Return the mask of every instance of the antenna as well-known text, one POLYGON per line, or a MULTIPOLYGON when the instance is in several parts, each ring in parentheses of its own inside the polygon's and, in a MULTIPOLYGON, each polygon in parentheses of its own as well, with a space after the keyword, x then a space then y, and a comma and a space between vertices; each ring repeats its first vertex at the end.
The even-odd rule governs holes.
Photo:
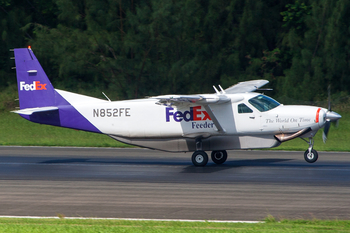
POLYGON ((221 94, 220 93, 214 85, 213 86, 213 87, 217 94, 221 94))
POLYGON ((108 97, 103 91, 102 94, 106 97, 109 102, 111 102, 111 101, 108 97))
POLYGON ((222 87, 220 86, 222 85, 218 85, 221 90, 221 94, 226 94, 226 93, 222 87))

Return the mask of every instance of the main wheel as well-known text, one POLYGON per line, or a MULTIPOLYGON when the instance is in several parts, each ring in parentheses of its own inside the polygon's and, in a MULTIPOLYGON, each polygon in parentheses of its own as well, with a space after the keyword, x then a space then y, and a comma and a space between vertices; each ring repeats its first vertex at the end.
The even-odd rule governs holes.
POLYGON ((206 165, 208 161, 208 156, 206 152, 199 150, 197 151, 195 151, 192 156, 192 163, 196 166, 202 167, 206 165))
POLYGON ((227 152, 225 150, 221 150, 219 151, 212 151, 211 156, 212 161, 217 164, 223 164, 227 159, 227 152))
POLYGON ((318 158, 318 154, 316 150, 312 149, 310 154, 309 150, 306 150, 304 154, 304 158, 306 162, 311 163, 312 163, 316 162, 318 158))

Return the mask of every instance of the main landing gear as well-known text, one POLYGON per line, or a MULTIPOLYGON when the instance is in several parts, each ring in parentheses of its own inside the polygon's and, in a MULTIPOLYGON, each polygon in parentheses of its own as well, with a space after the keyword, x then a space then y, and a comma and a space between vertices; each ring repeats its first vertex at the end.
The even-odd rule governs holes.
POLYGON ((192 155, 192 163, 196 166, 203 167, 207 164, 208 160, 208 156, 206 152, 201 150, 199 150, 195 151, 192 155))
POLYGON ((225 150, 221 150, 219 151, 212 151, 211 156, 212 161, 217 164, 223 164, 227 159, 227 152, 225 150))
MULTIPOLYGON (((197 139, 196 142, 196 149, 197 149, 192 155, 192 163, 196 166, 202 167, 206 165, 208 161, 208 156, 206 152, 202 150, 202 143, 201 139, 197 139)), ((217 151, 212 151, 211 156, 212 161, 217 164, 223 164, 227 159, 227 152, 224 150, 219 150, 217 151)))
POLYGON ((305 161, 309 163, 313 163, 317 161, 318 157, 318 155, 317 151, 313 149, 314 142, 313 138, 309 138, 309 142, 307 142, 304 138, 304 142, 305 141, 309 144, 309 148, 304 152, 304 157, 305 161))
MULTIPOLYGON (((206 165, 208 161, 208 156, 206 152, 201 150, 196 150, 192 155, 192 163, 196 166, 202 167, 206 165)), ((212 151, 211 156, 212 161, 217 164, 223 164, 227 159, 227 153, 225 150, 221 150, 219 151, 212 151)))

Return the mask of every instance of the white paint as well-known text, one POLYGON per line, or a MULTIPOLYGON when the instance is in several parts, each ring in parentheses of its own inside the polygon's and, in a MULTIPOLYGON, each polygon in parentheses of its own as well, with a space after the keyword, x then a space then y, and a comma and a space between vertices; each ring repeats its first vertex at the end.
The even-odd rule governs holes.
MULTIPOLYGON (((203 148, 213 148, 217 150, 247 149, 256 148, 271 148, 280 144, 273 136, 277 134, 285 134, 292 133, 311 127, 311 132, 303 137, 313 136, 325 123, 325 114, 328 110, 322 108, 319 112, 319 122, 316 122, 316 118, 318 107, 310 106, 288 106, 280 105, 272 109, 264 111, 274 101, 261 102, 259 107, 249 101, 261 94, 251 92, 269 82, 265 80, 255 80, 246 82, 239 83, 221 92, 214 94, 184 95, 165 95, 142 99, 119 101, 109 101, 60 90, 55 90, 67 101, 84 117, 103 134, 116 136, 116 139, 132 144, 149 148, 175 152, 185 152, 195 150, 195 137, 211 138, 217 138, 217 140, 207 141, 203 148), (249 113, 238 113, 239 104, 244 104, 253 111, 249 113)), ((15 112, 28 115, 38 111, 49 111, 53 106, 48 109, 26 109, 15 112)), ((56 106, 63 111, 65 106, 56 106)))
POLYGON ((68 219, 75 220, 73 219, 82 220, 109 220, 130 221, 163 221, 190 222, 203 222, 224 223, 264 223, 264 221, 250 221, 230 220, 200 220, 180 219, 152 219, 132 218, 94 218, 74 217, 62 217, 62 218, 55 216, 50 217, 34 216, 0 216, 0 218, 10 218, 31 219, 68 219))

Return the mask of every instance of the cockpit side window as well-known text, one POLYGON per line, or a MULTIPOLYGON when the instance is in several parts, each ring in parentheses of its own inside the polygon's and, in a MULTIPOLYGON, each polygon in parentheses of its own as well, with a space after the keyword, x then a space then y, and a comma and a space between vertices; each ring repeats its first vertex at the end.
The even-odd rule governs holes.
POLYGON ((251 113, 253 112, 249 107, 242 103, 238 105, 238 113, 251 113))
POLYGON ((249 103, 251 104, 261 112, 269 111, 270 110, 274 108, 275 108, 281 104, 279 103, 273 99, 269 97, 263 95, 259 95, 255 97, 248 100, 249 103))

